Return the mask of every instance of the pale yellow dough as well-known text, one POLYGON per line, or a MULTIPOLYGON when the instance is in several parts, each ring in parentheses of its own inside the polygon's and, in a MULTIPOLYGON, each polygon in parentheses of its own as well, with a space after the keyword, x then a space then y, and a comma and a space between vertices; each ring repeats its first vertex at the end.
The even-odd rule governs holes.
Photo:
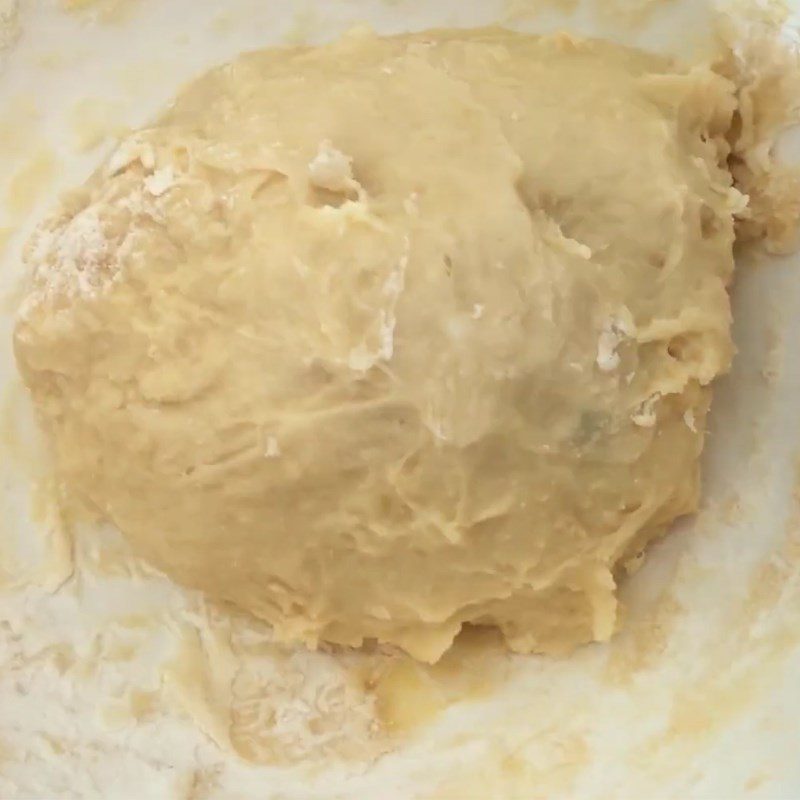
POLYGON ((599 42, 485 31, 439 32, 387 39, 359 30, 324 48, 275 50, 246 55, 192 82, 154 125, 133 135, 34 238, 27 252, 34 278, 14 335, 19 365, 51 437, 64 483, 121 528, 138 553, 178 581, 243 607, 273 623, 279 638, 356 645, 372 638, 398 645, 420 659, 437 660, 465 622, 498 625, 514 651, 560 652, 611 635, 619 622, 615 586, 624 566, 677 517, 695 509, 710 381, 729 366, 733 213, 744 205, 726 167, 726 138, 736 104, 733 84, 706 68, 683 69, 661 58, 599 42))

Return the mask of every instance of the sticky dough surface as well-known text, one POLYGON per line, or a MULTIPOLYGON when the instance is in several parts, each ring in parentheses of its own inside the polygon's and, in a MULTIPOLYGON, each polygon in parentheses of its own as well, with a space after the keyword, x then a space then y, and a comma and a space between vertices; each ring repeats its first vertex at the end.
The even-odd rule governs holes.
POLYGON ((731 185, 724 136, 735 108, 733 85, 704 67, 685 71, 666 60, 601 42, 485 31, 428 33, 386 40, 361 31, 323 48, 264 51, 244 56, 192 82, 152 126, 134 134, 34 237, 26 253, 34 276, 14 334, 18 362, 50 435, 63 481, 122 529, 138 553, 177 580, 270 620, 280 638, 359 645, 366 637, 397 644, 420 659, 436 660, 465 622, 498 625, 515 651, 559 652, 612 635, 619 621, 615 585, 625 566, 674 519, 695 509, 710 381, 727 368, 732 353, 727 285, 732 272, 733 214, 743 199, 731 185))

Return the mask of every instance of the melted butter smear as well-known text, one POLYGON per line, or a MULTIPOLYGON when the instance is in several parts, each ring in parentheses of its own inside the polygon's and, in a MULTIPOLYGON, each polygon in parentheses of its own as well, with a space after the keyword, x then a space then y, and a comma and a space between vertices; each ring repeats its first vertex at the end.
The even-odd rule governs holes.
POLYGON ((509 657, 499 632, 492 628, 466 626, 451 648, 437 664, 429 665, 415 661, 404 654, 372 668, 365 681, 366 688, 374 692, 379 721, 387 732, 399 735, 408 734, 434 721, 441 712, 459 702, 474 700, 486 696, 499 684, 506 673, 509 657))
POLYGON ((31 211, 45 192, 51 185, 58 171, 58 161, 52 150, 46 147, 41 147, 32 154, 29 158, 11 178, 6 188, 6 206, 10 214, 18 218, 23 216, 31 211))
POLYGON ((93 12, 100 21, 113 23, 127 21, 135 8, 138 4, 138 0, 61 0, 61 7, 68 12, 93 12))

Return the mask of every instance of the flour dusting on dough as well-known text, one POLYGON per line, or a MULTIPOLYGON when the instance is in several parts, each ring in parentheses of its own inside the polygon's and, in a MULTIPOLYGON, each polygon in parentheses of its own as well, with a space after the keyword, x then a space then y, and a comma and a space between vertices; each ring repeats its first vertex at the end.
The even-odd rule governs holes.
POLYGON ((320 145, 317 153, 309 165, 309 177, 312 184, 320 188, 326 189, 332 192, 345 192, 351 190, 355 184, 352 171, 352 158, 348 156, 333 146, 330 140, 324 140, 320 145))
POLYGON ((622 316, 607 319, 603 325, 598 343, 596 362, 601 371, 607 372, 615 370, 620 364, 621 359, 617 349, 624 340, 630 335, 631 331, 628 321, 622 316))

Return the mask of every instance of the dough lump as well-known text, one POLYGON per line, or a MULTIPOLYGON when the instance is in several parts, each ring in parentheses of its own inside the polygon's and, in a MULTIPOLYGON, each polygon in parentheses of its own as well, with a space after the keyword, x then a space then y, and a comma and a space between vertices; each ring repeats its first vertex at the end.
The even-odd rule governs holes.
POLYGON ((516 652, 564 652, 580 643, 609 638, 618 624, 617 579, 651 540, 698 503, 698 469, 712 380, 729 366, 733 215, 744 203, 726 167, 726 136, 736 107, 734 85, 716 73, 599 41, 520 35, 493 29, 384 38, 358 30, 330 46, 249 53, 191 83, 153 125, 132 135, 36 234, 26 251, 33 278, 14 333, 17 361, 47 429, 64 483, 119 527, 140 555, 181 583, 234 603, 271 622, 279 639, 358 645, 368 638, 398 645, 422 660, 437 660, 465 622, 498 626, 516 652))

